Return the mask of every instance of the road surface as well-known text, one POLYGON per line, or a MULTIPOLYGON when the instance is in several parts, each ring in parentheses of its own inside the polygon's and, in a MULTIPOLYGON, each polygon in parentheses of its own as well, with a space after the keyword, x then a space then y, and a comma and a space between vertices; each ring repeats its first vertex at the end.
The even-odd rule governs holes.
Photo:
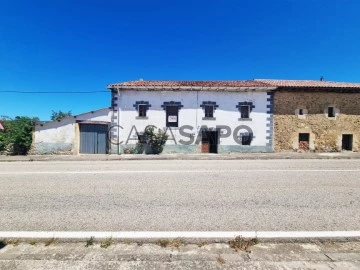
POLYGON ((360 160, 192 160, 158 160, 136 161, 28 162, 0 162, 0 231, 36 230, 67 231, 250 231, 256 230, 267 231, 279 231, 360 230, 360 160))

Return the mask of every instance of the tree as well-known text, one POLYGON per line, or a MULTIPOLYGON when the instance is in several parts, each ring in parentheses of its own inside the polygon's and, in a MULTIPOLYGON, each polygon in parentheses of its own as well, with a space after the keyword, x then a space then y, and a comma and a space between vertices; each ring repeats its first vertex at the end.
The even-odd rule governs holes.
POLYGON ((4 152, 8 154, 19 155, 25 155, 29 150, 32 143, 32 128, 38 119, 39 118, 21 117, 18 116, 13 119, 7 117, 3 117, 2 121, 6 131, 0 134, 0 152, 4 152))
POLYGON ((70 111, 66 112, 60 111, 62 110, 57 111, 53 111, 52 109, 51 120, 55 121, 53 120, 60 120, 67 117, 72 116, 72 112, 70 111))

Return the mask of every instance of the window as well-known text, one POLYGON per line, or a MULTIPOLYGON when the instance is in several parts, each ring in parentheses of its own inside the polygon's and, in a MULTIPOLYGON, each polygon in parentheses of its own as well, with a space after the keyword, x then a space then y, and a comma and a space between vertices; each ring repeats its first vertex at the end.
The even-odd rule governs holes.
POLYGON ((147 105, 143 104, 139 104, 138 107, 139 118, 140 117, 146 117, 147 105))
POLYGON ((214 106, 212 105, 205 105, 204 107, 205 113, 205 117, 208 118, 213 118, 214 112, 214 106))
POLYGON ((303 109, 299 109, 299 115, 304 115, 304 113, 303 109))
POLYGON ((166 127, 178 127, 178 117, 179 107, 177 106, 169 105, 171 106, 166 106, 166 127))
POLYGON ((136 119, 147 119, 147 111, 151 106, 148 101, 140 100, 142 101, 136 101, 134 105, 133 103, 133 106, 138 113, 138 117, 137 115, 136 119))
POLYGON ((248 119, 250 114, 250 106, 248 105, 241 105, 240 108, 240 116, 241 114, 240 118, 243 119, 248 119))
POLYGON ((241 136, 241 141, 242 145, 251 145, 252 138, 252 134, 250 133, 242 133, 241 136))
POLYGON ((335 108, 333 107, 328 107, 328 117, 335 117, 335 108))

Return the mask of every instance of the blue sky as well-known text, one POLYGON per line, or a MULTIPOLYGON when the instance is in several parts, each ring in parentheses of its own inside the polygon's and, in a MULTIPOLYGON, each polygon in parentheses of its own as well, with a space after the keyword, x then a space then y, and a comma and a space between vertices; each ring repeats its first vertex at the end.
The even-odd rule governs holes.
POLYGON ((359 18, 360 0, 317 0, 229 1, 225 0, 211 1, 170 1, 139 1, 69 1, 65 0, 41 1, 0 0, 0 113, 12 117, 19 115, 36 116, 48 121, 52 110, 71 111, 75 114, 110 106, 110 94, 106 92, 87 94, 41 94, 5 93, 1 91, 106 91, 106 84, 143 78, 147 80, 216 80, 261 78, 292 79, 319 79, 322 75, 327 80, 360 82, 360 22, 359 18))

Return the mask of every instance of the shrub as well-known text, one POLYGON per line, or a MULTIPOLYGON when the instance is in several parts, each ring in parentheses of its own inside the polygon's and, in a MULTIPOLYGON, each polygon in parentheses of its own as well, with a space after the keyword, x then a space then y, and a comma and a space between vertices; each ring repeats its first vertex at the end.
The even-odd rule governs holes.
POLYGON ((164 130, 158 129, 156 133, 155 131, 155 127, 153 126, 147 126, 145 129, 144 133, 146 142, 145 153, 148 154, 158 154, 162 152, 163 151, 163 147, 165 144, 168 138, 168 136, 164 130))
POLYGON ((2 120, 3 124, 5 128, 5 132, 0 133, 0 151, 6 154, 15 155, 25 155, 29 150, 32 143, 32 128, 38 118, 20 117, 15 117, 15 119, 6 118, 2 120))

